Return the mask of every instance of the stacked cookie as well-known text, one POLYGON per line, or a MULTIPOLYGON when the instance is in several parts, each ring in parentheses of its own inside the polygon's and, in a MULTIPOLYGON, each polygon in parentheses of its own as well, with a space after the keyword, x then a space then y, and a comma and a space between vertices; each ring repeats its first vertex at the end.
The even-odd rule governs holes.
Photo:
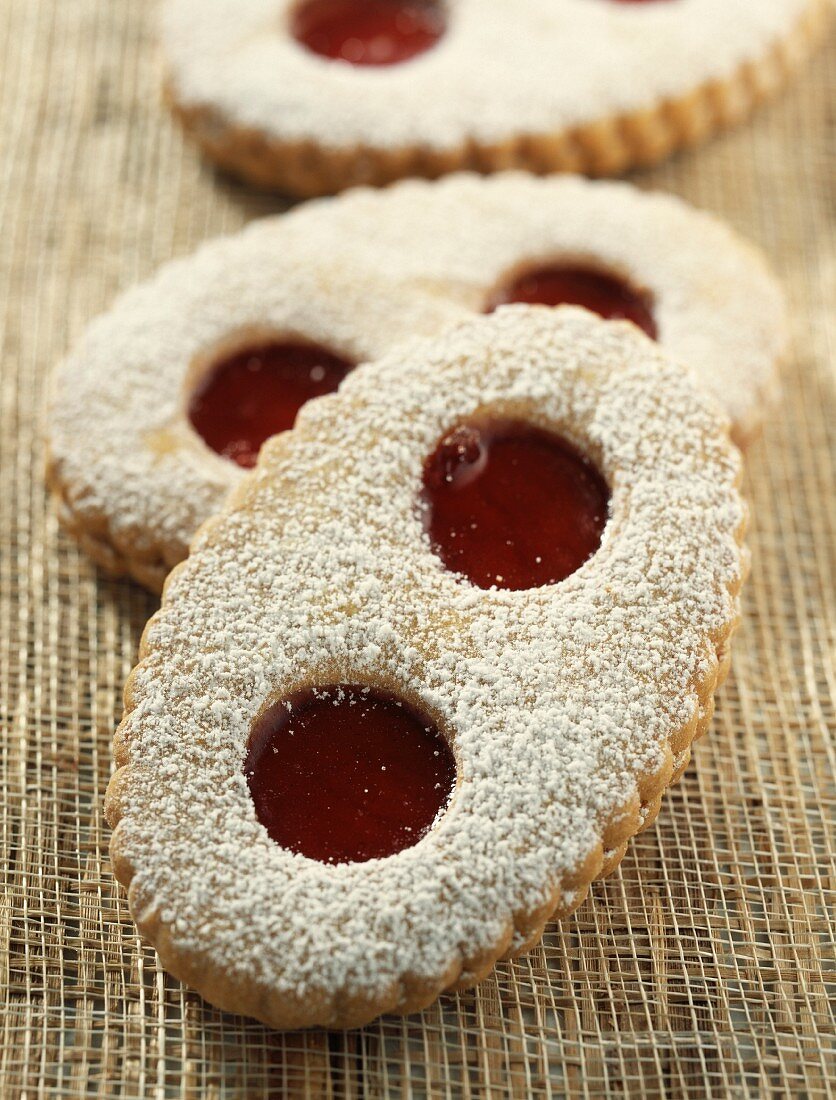
POLYGON ((158 589, 171 566, 163 607, 147 627, 114 747, 118 768, 107 794, 114 870, 127 887, 134 916, 169 968, 214 1002, 281 1026, 358 1024, 385 1010, 412 1011, 537 942, 546 920, 578 906, 592 880, 617 866, 629 838, 654 820, 664 790, 683 770, 726 670, 745 562, 739 455, 727 431, 746 441, 756 431, 786 338, 781 295, 759 256, 721 224, 673 199, 614 184, 510 175, 356 192, 256 224, 169 266, 99 319, 57 373, 50 474, 66 524, 101 563, 158 589))
POLYGON ((702 386, 727 409, 735 440, 744 445, 757 434, 787 340, 783 297, 758 252, 717 220, 668 195, 646 194, 621 183, 593 183, 574 177, 542 179, 511 172, 488 178, 460 174, 435 184, 409 180, 384 191, 358 190, 255 223, 238 235, 207 243, 193 256, 166 266, 151 282, 131 291, 91 327, 82 343, 59 369, 53 410, 51 476, 66 524, 99 563, 159 591, 169 570, 184 558, 195 529, 221 507, 268 429, 290 426, 302 401, 335 387, 352 365, 378 358, 411 337, 435 335, 508 302, 573 303, 638 324, 672 357, 688 365, 702 386), (246 379, 246 395, 263 386, 246 423, 232 423, 236 379, 246 379), (240 431, 258 436, 256 442, 234 438, 240 431), (220 411, 220 432, 213 425, 213 408, 220 411))
MULTIPOLYGON (((133 917, 169 969, 214 1003, 281 1027, 358 1025, 385 1011, 413 1012, 537 943, 548 920, 577 908, 594 880, 616 868, 631 837, 651 824, 712 716, 714 692, 727 673, 747 559, 740 450, 757 434, 787 340, 783 296, 758 253, 721 223, 675 199, 618 184, 504 173, 347 191, 209 243, 122 297, 56 371, 48 472, 63 523, 102 567, 164 593, 127 685, 106 806, 114 872, 127 889, 133 917)), ((170 0, 166 17, 170 99, 214 158, 253 180, 307 194, 465 166, 571 167, 598 173, 652 160, 743 115, 794 66, 818 30, 824 5, 816 0, 739 1, 730 21, 725 1, 524 0, 509 20, 506 0, 213 0, 170 0)))

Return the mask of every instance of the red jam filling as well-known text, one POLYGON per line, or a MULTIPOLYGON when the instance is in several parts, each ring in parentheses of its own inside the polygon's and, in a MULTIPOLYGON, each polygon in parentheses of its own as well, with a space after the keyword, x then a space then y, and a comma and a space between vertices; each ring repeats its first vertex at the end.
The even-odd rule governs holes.
POLYGON ((439 40, 445 29, 444 13, 438 0, 304 0, 293 14, 291 29, 293 36, 311 51, 328 58, 341 60, 360 66, 385 66, 404 62, 428 50, 439 40))
POLYGON ((553 265, 526 272, 510 284, 499 289, 488 304, 487 313, 501 305, 512 303, 540 304, 550 306, 565 304, 582 306, 606 319, 626 319, 631 321, 653 339, 657 339, 657 326, 652 312, 650 296, 635 289, 618 277, 582 267, 553 265))
POLYGON ((529 589, 559 582, 577 570, 598 548, 608 514, 609 488, 595 467, 567 441, 552 433, 512 419, 462 424, 444 437, 425 464, 422 500, 425 511, 425 525, 434 549, 449 570, 461 573, 480 588, 529 589))
POLYGON ((240 351, 222 361, 210 371, 193 394, 188 411, 192 426, 213 450, 247 468, 254 466, 263 443, 271 436, 292 427, 301 406, 311 399, 334 391, 354 365, 317 345, 288 342, 276 342, 240 351))
POLYGON ((456 781, 456 763, 450 747, 435 725, 393 694, 364 686, 340 684, 302 691, 269 708, 255 723, 250 737, 244 769, 258 819, 273 840, 282 847, 326 863, 360 862, 392 855, 419 842, 448 803, 456 781))

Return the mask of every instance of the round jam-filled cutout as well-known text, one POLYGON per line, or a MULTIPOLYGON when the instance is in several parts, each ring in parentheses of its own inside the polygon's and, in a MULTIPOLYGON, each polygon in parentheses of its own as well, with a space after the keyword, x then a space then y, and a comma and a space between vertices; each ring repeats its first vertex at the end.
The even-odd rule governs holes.
POLYGON ((255 723, 250 737, 244 769, 258 819, 278 845, 325 863, 361 862, 392 855, 419 842, 449 803, 456 779, 456 764, 451 748, 434 723, 392 693, 360 685, 338 684, 301 691, 270 707, 255 723))
POLYGON ((440 0, 303 0, 295 10, 291 23, 291 31, 296 40, 313 52, 330 59, 336 59, 360 66, 387 66, 407 61, 431 48, 444 33, 446 21, 440 0))
POLYGON ((191 424, 211 449, 246 468, 254 466, 263 443, 273 435, 291 428, 302 405, 311 399, 334 391, 354 364, 319 346, 297 342, 272 342, 239 351, 218 363, 203 379, 191 397, 188 412, 191 424))
POLYGON ((582 306, 606 319, 631 321, 653 339, 657 338, 657 326, 653 315, 650 295, 634 288, 619 277, 584 267, 554 264, 525 272, 509 284, 499 289, 489 301, 486 312, 491 312, 500 305, 514 303, 537 304, 555 306, 564 304, 582 306))
POLYGON ((568 441, 553 433, 516 420, 500 419, 461 424, 444 437, 425 464, 422 499, 425 526, 434 550, 449 570, 462 574, 478 587, 520 590, 556 583, 571 575, 598 549, 608 516, 610 494, 608 486, 594 465, 568 441))

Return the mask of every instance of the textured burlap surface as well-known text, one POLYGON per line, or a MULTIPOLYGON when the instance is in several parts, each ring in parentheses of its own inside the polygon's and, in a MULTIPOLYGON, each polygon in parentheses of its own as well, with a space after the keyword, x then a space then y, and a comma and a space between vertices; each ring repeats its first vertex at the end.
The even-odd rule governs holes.
POLYGON ((836 1090, 834 818, 836 651, 836 43, 819 55, 783 99, 761 111, 752 124, 639 179, 642 186, 662 186, 726 217, 770 253, 792 300, 795 347, 763 439, 750 453, 747 486, 753 506, 753 566, 730 680, 722 692, 713 728, 653 829, 635 842, 617 875, 596 887, 575 918, 549 928, 542 946, 464 995, 446 997, 419 1017, 384 1019, 356 1033, 283 1035, 213 1010, 162 972, 151 949, 139 941, 109 869, 102 800, 110 769, 109 744, 143 623, 156 602, 133 585, 107 580, 59 532, 42 480, 46 379, 54 362, 115 293, 206 238, 281 206, 213 174, 183 142, 160 105, 152 5, 135 0, 0 0, 0 724, 0 859, 0 1097, 491 1096, 824 1097, 836 1090))

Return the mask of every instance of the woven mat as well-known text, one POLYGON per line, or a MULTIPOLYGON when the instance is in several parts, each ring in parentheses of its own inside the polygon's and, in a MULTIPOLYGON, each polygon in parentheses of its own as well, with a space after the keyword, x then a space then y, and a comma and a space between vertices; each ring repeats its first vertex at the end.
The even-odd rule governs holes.
POLYGON ((279 205, 216 176, 184 145, 159 104, 152 7, 137 0, 0 0, 0 722, 2 729, 0 952, 0 1097, 383 1097, 463 1096, 824 1097, 836 1090, 835 844, 836 454, 836 47, 819 55, 789 93, 745 128, 641 178, 724 215, 770 252, 793 300, 796 347, 764 439, 750 454, 748 488, 754 507, 754 565, 733 667, 711 731, 653 829, 635 841, 618 874, 596 887, 575 918, 549 928, 541 946, 465 995, 447 996, 419 1017, 383 1019, 359 1032, 282 1034, 216 1011, 163 973, 151 948, 140 942, 109 869, 101 804, 110 769, 109 742, 120 713, 120 691, 154 601, 136 587, 107 580, 60 534, 42 482, 45 379, 52 364, 119 289, 150 273, 159 263, 279 205))

